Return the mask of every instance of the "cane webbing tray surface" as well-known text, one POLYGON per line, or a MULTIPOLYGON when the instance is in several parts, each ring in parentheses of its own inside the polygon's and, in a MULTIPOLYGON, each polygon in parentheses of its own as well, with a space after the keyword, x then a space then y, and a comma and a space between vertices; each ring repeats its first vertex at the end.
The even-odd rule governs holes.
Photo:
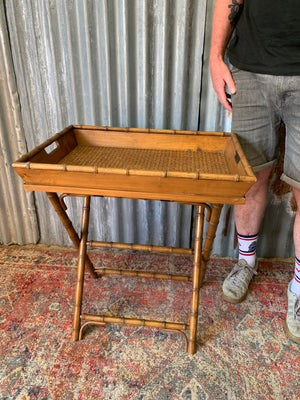
POLYGON ((136 149, 127 148, 80 146, 77 146, 74 150, 60 161, 59 164, 85 166, 93 165, 99 168, 138 170, 142 171, 181 172, 194 174, 198 171, 208 174, 229 174, 229 170, 224 153, 218 152, 209 152, 198 151, 198 152, 174 150, 136 149))
POLYGON ((62 192, 70 194, 84 194, 117 197, 164 200, 192 203, 206 202, 235 204, 243 203, 245 193, 255 181, 255 177, 244 155, 236 137, 233 133, 156 130, 151 130, 132 128, 116 128, 85 126, 71 126, 57 134, 16 161, 13 166, 25 183, 25 189, 52 192, 62 192))

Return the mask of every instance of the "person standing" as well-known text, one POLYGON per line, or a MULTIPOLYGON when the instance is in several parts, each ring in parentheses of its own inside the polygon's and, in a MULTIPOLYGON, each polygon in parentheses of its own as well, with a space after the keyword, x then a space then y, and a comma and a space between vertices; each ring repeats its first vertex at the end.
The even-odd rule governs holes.
POLYGON ((245 204, 234 206, 234 214, 239 246, 239 259, 223 283, 223 297, 228 301, 235 303, 241 302, 246 298, 250 282, 257 273, 256 246, 259 236, 259 229, 267 203, 268 180, 273 164, 277 158, 280 139, 280 128, 282 121, 286 127, 286 135, 284 167, 281 179, 292 186, 297 206, 293 235, 295 254, 295 265, 294 276, 287 288, 288 300, 288 307, 285 325, 286 334, 295 342, 300 343, 300 9, 298 0, 216 0, 213 19, 210 58, 210 69, 213 86, 222 105, 232 113, 232 130, 237 136, 245 154, 256 175, 257 181, 245 195, 245 204), (232 67, 228 67, 224 60, 226 50, 232 67))

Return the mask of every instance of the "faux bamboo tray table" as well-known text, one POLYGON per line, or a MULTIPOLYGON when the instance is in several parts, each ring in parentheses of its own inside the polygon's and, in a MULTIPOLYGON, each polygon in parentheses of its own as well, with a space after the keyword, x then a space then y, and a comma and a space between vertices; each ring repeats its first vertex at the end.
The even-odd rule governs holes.
POLYGON ((25 190, 45 191, 74 244, 79 250, 77 284, 76 288, 72 338, 77 341, 82 335, 83 328, 88 324, 104 325, 110 322, 152 326, 180 333, 186 340, 186 345, 190 354, 196 352, 196 341, 199 295, 199 290, 204 277, 206 265, 212 246, 219 219, 220 212, 223 204, 243 204, 246 192, 256 180, 236 137, 233 133, 154 130, 131 128, 117 128, 73 125, 60 132, 13 163, 13 167, 23 180, 25 190), (115 197, 173 201, 197 205, 194 249, 186 249, 118 243, 87 241, 91 196, 115 197), (162 321, 153 321, 82 313, 83 280, 86 265, 93 277, 98 277, 107 274, 116 274, 140 276, 154 278, 192 281, 190 322, 185 324, 162 321), (193 277, 161 274, 150 274, 146 271, 141 272, 112 270, 98 270, 94 268, 87 254, 87 246, 94 247, 127 248, 142 250, 170 252, 193 254, 193 277), (64 198, 69 195, 83 197, 82 225, 80 236, 75 230, 67 214, 64 198), (203 247, 204 216, 209 222, 203 247), (189 329, 189 338, 182 332, 189 329))

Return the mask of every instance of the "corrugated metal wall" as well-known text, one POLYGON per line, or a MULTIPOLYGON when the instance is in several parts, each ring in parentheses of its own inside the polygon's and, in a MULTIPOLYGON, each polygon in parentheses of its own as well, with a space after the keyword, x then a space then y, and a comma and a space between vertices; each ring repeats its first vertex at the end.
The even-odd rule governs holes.
MULTIPOLYGON (((1 160, 0 206, 1 211, 0 242, 5 243, 15 242, 21 244, 38 242, 49 244, 70 245, 69 241, 43 193, 25 193, 18 178, 9 166, 21 153, 31 149, 69 124, 81 124, 181 129, 230 130, 230 117, 220 107, 211 87, 207 62, 213 1, 198 0, 7 0, 0 6, 1 18, 1 160)), ((173 203, 132 200, 93 198, 91 235, 92 239, 156 244, 188 247, 194 208, 173 203)), ((222 236, 228 207, 224 207, 214 251, 221 255, 233 255, 233 223, 231 218, 227 239, 222 236)), ((292 215, 285 201, 274 208, 271 215, 284 208, 287 224, 287 238, 277 234, 283 250, 270 255, 291 256, 291 237, 292 215)), ((78 229, 81 202, 71 198, 68 202, 68 210, 78 229)), ((266 241, 265 249, 268 254, 279 247, 266 241)))
MULTIPOLYGON (((15 72, 22 112, 25 140, 29 150, 71 123, 99 125, 148 127, 152 128, 197 129, 199 116, 199 104, 201 85, 201 72, 205 19, 206 1, 118 0, 85 1, 81 0, 55 1, 21 1, 6 1, 6 11, 15 72)), ((91 236, 104 240, 131 241, 182 246, 188 246, 190 241, 191 207, 171 203, 98 198, 93 200, 93 211, 94 215, 91 236)), ((69 244, 67 237, 61 228, 44 195, 39 193, 35 196, 41 243, 69 244)), ((78 202, 73 198, 68 205, 73 220, 80 222, 78 202)))
POLYGON ((35 243, 39 237, 34 197, 32 193, 25 193, 23 187, 22 183, 11 168, 11 162, 17 158, 26 151, 26 146, 17 87, 14 72, 13 61, 11 55, 10 44, 7 27, 5 11, 3 2, 0 2, 0 112, 0 243, 35 243))

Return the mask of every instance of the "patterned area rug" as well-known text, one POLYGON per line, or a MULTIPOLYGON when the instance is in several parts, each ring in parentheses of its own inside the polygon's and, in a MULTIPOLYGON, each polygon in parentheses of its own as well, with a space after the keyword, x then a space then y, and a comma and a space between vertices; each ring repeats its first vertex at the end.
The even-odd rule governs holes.
MULTIPOLYGON (((77 252, 72 249, 36 246, 30 247, 0 247, 1 280, 0 285, 1 328, 0 347, 0 398, 22 400, 34 399, 73 400, 111 399, 115 400, 192 399, 254 399, 299 399, 300 348, 285 336, 283 325, 286 309, 286 289, 293 272, 293 264, 286 261, 259 261, 260 274, 253 280, 248 297, 242 304, 232 305, 223 300, 221 294, 222 281, 231 268, 232 260, 213 258, 209 262, 205 283, 200 294, 198 349, 193 357, 184 352, 184 339, 179 335, 152 328, 110 324, 105 327, 86 327, 82 341, 71 342, 71 333, 77 261, 77 252)), ((181 322, 188 322, 190 283, 115 276, 107 276, 95 281, 87 275, 84 296, 84 312, 104 312, 110 315, 121 313, 127 317, 139 316, 154 319, 166 319, 181 322)), ((171 273, 191 273, 192 261, 189 256, 167 255, 139 252, 92 250, 89 255, 96 266, 144 269, 151 271, 167 271, 171 273)))

